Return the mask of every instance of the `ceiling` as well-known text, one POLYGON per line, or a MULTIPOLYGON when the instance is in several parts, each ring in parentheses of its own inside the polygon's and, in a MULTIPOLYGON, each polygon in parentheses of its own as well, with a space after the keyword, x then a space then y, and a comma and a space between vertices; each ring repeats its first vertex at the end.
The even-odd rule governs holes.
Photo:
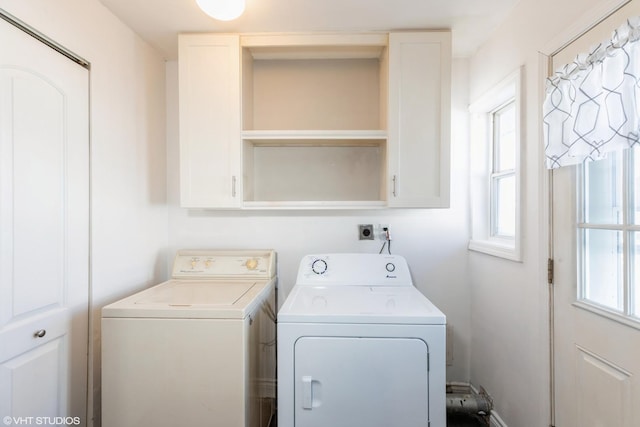
POLYGON ((200 11, 194 0, 99 0, 125 23, 163 54, 168 60, 177 58, 177 34, 183 32, 305 32, 381 31, 415 29, 451 29, 453 34, 453 56, 464 57, 473 54, 476 49, 501 22, 518 0, 246 0, 246 10, 240 18, 231 22, 216 21, 200 11))

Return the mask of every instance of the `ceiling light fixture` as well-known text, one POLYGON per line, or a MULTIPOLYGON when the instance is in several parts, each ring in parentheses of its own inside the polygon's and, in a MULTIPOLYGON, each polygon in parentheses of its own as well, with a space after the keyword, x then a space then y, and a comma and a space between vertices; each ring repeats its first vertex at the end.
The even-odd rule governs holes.
POLYGON ((198 5, 206 14, 215 19, 225 21, 229 21, 238 18, 244 12, 245 6, 245 0, 195 0, 198 5))

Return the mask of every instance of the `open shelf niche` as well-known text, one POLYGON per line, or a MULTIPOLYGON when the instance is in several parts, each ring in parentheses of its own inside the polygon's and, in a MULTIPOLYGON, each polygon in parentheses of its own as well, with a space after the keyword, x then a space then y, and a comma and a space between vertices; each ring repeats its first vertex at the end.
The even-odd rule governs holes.
POLYGON ((245 36, 241 37, 242 55, 242 116, 244 207, 279 207, 384 206, 386 198, 387 124, 387 34, 363 34, 350 37, 326 35, 303 36, 245 36))

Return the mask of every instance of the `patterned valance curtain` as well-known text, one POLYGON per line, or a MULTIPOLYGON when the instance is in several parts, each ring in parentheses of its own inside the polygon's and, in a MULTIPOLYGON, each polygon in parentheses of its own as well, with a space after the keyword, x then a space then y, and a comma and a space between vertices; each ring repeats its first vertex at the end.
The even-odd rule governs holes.
POLYGON ((543 118, 546 164, 549 169, 602 158, 609 152, 638 145, 640 137, 640 16, 628 20, 626 24, 614 32, 611 40, 595 47, 588 53, 579 55, 573 62, 557 70, 553 76, 547 79, 546 96, 543 107, 543 118))

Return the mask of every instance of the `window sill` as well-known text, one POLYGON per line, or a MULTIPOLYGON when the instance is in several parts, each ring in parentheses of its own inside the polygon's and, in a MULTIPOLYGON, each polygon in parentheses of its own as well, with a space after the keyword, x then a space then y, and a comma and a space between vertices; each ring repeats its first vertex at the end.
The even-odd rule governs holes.
POLYGON ((486 240, 471 240, 468 245, 468 249, 474 251, 483 253, 517 262, 522 262, 521 252, 515 243, 509 244, 502 241, 486 240))

